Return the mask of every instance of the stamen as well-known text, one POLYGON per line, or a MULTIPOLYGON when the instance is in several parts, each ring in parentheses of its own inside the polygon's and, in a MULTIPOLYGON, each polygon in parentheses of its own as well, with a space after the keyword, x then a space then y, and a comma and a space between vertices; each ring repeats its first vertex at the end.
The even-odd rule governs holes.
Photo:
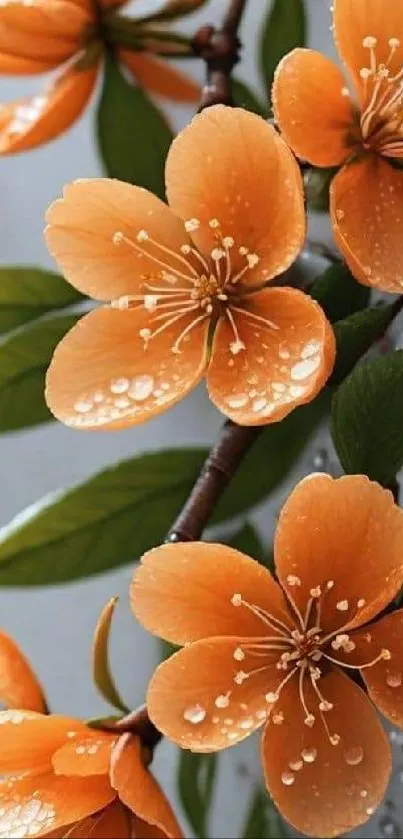
POLYGON ((300 669, 299 678, 299 696, 305 715, 304 723, 310 727, 312 726, 315 721, 315 717, 308 709, 304 694, 304 678, 307 667, 306 661, 305 663, 304 661, 300 669))
POLYGON ((234 334, 234 342, 230 342, 230 351, 235 355, 241 351, 246 349, 245 345, 240 338, 237 326, 236 325, 235 320, 229 307, 226 307, 225 313, 228 318, 234 334))
POLYGON ((243 599, 241 594, 234 594, 231 599, 231 604, 238 607, 243 606, 248 609, 265 624, 278 632, 280 636, 284 637, 285 639, 290 640, 290 631, 286 624, 281 621, 280 619, 276 618, 262 608, 248 602, 243 599))
POLYGON ((182 342, 189 333, 200 323, 210 317, 210 315, 207 311, 207 314, 204 314, 198 317, 187 326, 180 335, 177 340, 174 344, 172 348, 172 352, 176 353, 180 353, 179 347, 182 342))
MULTIPOLYGON (((305 630, 305 625, 304 620, 300 611, 297 605, 292 596, 286 587, 282 583, 280 579, 279 581, 280 585, 291 607, 298 619, 303 634, 304 636, 305 630)), ((291 634, 294 636, 294 633, 291 634)))
POLYGON ((265 696, 266 701, 270 704, 275 704, 280 697, 281 692, 290 679, 296 674, 299 669, 298 667, 295 667, 282 681, 279 685, 274 692, 268 692, 265 696))
POLYGON ((335 664, 340 665, 341 667, 353 670, 360 670, 372 667, 380 661, 383 660, 391 660, 391 655, 390 651, 386 649, 382 649, 376 658, 368 662, 358 665, 353 665, 337 659, 331 656, 327 653, 323 652, 323 657, 335 664))
POLYGON ((241 314, 256 322, 262 323, 268 328, 278 330, 281 328, 278 325, 268 319, 251 312, 249 310, 239 307, 231 306, 232 310, 241 314))
POLYGON ((316 672, 313 672, 313 668, 310 668, 310 673, 311 683, 319 700, 319 710, 323 712, 329 711, 333 709, 333 704, 327 701, 321 692, 318 686, 317 682, 321 675, 321 671, 317 667, 314 671, 319 670, 319 678, 316 677, 316 672))
MULTIPOLYGON (((187 314, 193 309, 199 308, 196 305, 187 309, 181 310, 174 316, 168 319, 169 320, 155 331, 150 333, 147 337, 143 334, 142 336, 144 339, 146 346, 150 340, 154 338, 187 314)), ((154 319, 157 321, 168 316, 168 313, 160 316, 154 319)))
POLYGON ((199 276, 197 272, 189 262, 183 257, 166 247, 161 245, 146 234, 146 231, 140 231, 138 235, 138 241, 142 242, 146 241, 178 260, 182 264, 191 272, 192 276, 185 274, 170 264, 165 262, 126 236, 121 231, 117 231, 112 237, 114 244, 120 244, 124 242, 138 252, 152 260, 157 264, 175 274, 179 277, 193 283, 193 279, 199 276))

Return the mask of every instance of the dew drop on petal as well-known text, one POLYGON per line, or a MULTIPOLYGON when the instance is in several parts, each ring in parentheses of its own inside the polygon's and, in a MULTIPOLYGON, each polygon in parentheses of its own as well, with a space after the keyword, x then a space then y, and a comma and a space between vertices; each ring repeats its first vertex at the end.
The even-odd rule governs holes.
POLYGON ((152 376, 147 374, 142 374, 133 379, 128 390, 128 394, 134 401, 138 401, 140 402, 146 400, 151 394, 154 388, 154 380, 152 376))
POLYGON ((184 719, 189 722, 193 724, 197 724, 202 723, 206 716, 206 711, 201 705, 197 704, 186 709, 183 714, 184 719))
POLYGON ((303 380, 307 378, 319 367, 320 361, 319 355, 315 357, 298 362, 291 368, 290 374, 292 380, 296 381, 303 380))
POLYGON ((227 403, 229 407, 235 409, 245 407, 248 402, 248 396, 241 394, 227 398, 227 403))
POLYGON ((295 780, 295 775, 291 772, 285 771, 287 772, 283 772, 281 776, 281 780, 284 785, 289 786, 293 785, 293 784, 295 780))
POLYGON ((120 394, 124 393, 129 389, 130 383, 129 379, 123 377, 112 381, 110 385, 110 389, 113 394, 120 394))
POLYGON ((317 754, 317 750, 312 747, 308 747, 310 748, 306 748, 301 752, 301 756, 304 762, 308 763, 312 763, 315 761, 317 754))
POLYGON ((345 760, 348 765, 353 766, 360 764, 362 762, 364 755, 364 749, 360 746, 355 746, 349 748, 345 750, 344 757, 345 760))
POLYGON ((395 672, 391 673, 389 673, 386 678, 386 681, 389 687, 396 688, 400 687, 402 683, 402 677, 401 673, 395 672))

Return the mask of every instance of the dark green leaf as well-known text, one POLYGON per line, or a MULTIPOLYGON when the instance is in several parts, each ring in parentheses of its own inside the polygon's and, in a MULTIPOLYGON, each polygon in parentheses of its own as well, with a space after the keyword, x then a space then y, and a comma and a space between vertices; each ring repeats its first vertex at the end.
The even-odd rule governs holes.
POLYGON ((386 486, 391 482, 403 464, 403 349, 359 365, 340 387, 333 400, 332 411, 332 429, 333 439, 343 468, 348 474, 362 473, 386 486))
POLYGON ((118 597, 112 597, 104 608, 98 621, 95 631, 92 652, 92 668, 93 680, 102 697, 113 706, 124 713, 129 713, 129 709, 125 704, 117 690, 111 670, 109 658, 109 640, 114 612, 118 601, 118 597))
POLYGON ((35 322, 31 325, 20 329, 5 337, 0 344, 0 432, 15 430, 33 426, 53 419, 46 406, 44 398, 45 374, 56 346, 70 328, 76 323, 78 316, 66 315, 46 318, 35 322))
POLYGON ((178 773, 178 788, 180 799, 186 815, 195 834, 198 839, 204 839, 207 835, 208 818, 214 789, 214 784, 217 766, 217 756, 213 754, 196 754, 186 750, 181 752, 178 773))
POLYGON ((319 303, 327 316, 333 323, 342 319, 368 306, 370 298, 370 289, 358 283, 344 263, 338 261, 313 282, 308 293, 319 303))
POLYGON ((273 4, 269 4, 270 10, 264 22, 261 38, 260 53, 261 72, 266 88, 270 91, 276 67, 283 56, 296 47, 305 45, 307 26, 305 9, 303 0, 274 0, 273 4))
POLYGON ((61 276, 52 272, 28 266, 1 266, 0 271, 0 333, 5 333, 17 327, 53 310, 58 310, 79 302, 83 299, 82 295, 65 281, 61 276))
POLYGON ((261 102, 253 91, 242 81, 234 78, 232 82, 232 91, 235 105, 257 114, 267 119, 269 110, 268 106, 261 102))
POLYGON ((348 375, 359 360, 369 349, 373 345, 382 338, 388 327, 392 322, 396 314, 396 307, 394 303, 390 305, 364 309, 349 316, 334 325, 337 344, 337 353, 336 364, 330 381, 330 385, 338 385, 348 375))
POLYGON ((304 182, 305 192, 308 208, 313 211, 320 212, 329 212, 330 188, 334 177, 338 170, 338 167, 320 168, 313 167, 306 170, 304 174, 304 182))
POLYGON ((242 839, 283 839, 287 834, 284 823, 273 803, 269 797, 267 792, 260 788, 257 788, 251 797, 250 808, 246 820, 242 834, 242 839))
POLYGON ((255 528, 247 522, 243 527, 229 538, 223 538, 217 537, 214 541, 222 541, 245 554, 255 559, 261 564, 271 569, 273 568, 273 552, 265 549, 255 528))
MULTIPOLYGON (((235 533, 228 539, 223 540, 229 545, 259 561, 259 562, 263 562, 264 556, 264 549, 259 536, 255 528, 250 523, 245 523, 243 527, 235 533)), ((217 541, 221 541, 219 538, 217 541)))
POLYGON ((106 61, 103 88, 98 111, 98 138, 100 151, 107 174, 111 177, 144 187, 163 199, 165 194, 164 181, 164 169, 166 156, 172 139, 172 132, 164 116, 150 100, 141 88, 131 85, 122 74, 115 62, 110 58, 106 61))
MULTIPOLYGON (((89 481, 68 492, 46 499, 30 508, 0 532, 0 585, 40 585, 67 581, 101 572, 133 561, 152 546, 161 542, 189 494, 208 452, 203 449, 181 449, 150 454, 124 462, 104 471, 89 481)), ((262 500, 284 479, 327 410, 329 397, 327 393, 314 402, 296 411, 283 422, 268 427, 248 454, 237 475, 224 495, 213 518, 215 522, 222 521, 249 509, 262 500)))

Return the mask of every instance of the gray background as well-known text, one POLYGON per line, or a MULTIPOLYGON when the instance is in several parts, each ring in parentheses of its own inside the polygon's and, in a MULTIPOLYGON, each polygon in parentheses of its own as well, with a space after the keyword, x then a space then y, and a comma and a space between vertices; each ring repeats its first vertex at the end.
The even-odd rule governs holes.
MULTIPOLYGON (((92 685, 89 671, 91 636, 98 614, 108 598, 116 593, 121 596, 112 638, 114 671, 123 693, 131 707, 142 701, 148 678, 158 658, 157 643, 135 624, 128 607, 128 585, 132 569, 128 568, 86 582, 37 590, 0 590, 0 625, 17 639, 29 656, 47 691, 52 709, 85 717, 99 715, 107 710, 92 685)), ((0 465, 3 491, 0 496, 0 524, 5 524, 23 508, 47 493, 80 481, 105 466, 128 456, 170 445, 211 443, 215 437, 222 420, 200 387, 191 397, 165 415, 133 431, 89 434, 70 430, 55 424, 34 430, 0 437, 0 465)), ((0 161, 1 214, 0 237, 0 258, 3 263, 23 263, 52 267, 42 239, 44 213, 50 202, 59 195, 64 184, 78 177, 90 177, 100 174, 93 137, 94 98, 83 119, 63 137, 45 148, 0 161)), ((252 740, 222 756, 219 787, 210 836, 230 837, 237 831, 251 785, 260 772, 255 752, 257 745, 252 740)), ((245 46, 238 74, 263 95, 254 60, 257 31, 269 3, 261 0, 250 0, 241 36, 245 46)), ((313 46, 332 54, 328 0, 307 0, 310 14, 310 41, 313 46)), ((40 78, 1 79, 0 98, 5 101, 35 92, 41 82, 40 78)), ((156 759, 156 770, 168 788, 174 789, 173 763, 176 757, 173 747, 163 743, 156 759)), ((279 507, 289 488, 284 487, 275 501, 260 511, 256 519, 263 532, 270 533, 279 507)), ((205 9, 187 21, 186 27, 191 30, 201 21, 217 21, 227 0, 212 0, 205 9)), ((165 102, 164 106, 178 129, 191 117, 191 111, 165 102)), ((384 827, 379 828, 379 815, 371 835, 397 835, 387 809, 380 817, 384 827)), ((326 221, 317 219, 313 221, 313 235, 328 234, 326 221)), ((313 469, 314 449, 305 458, 298 474, 313 469)), ((190 72, 201 81, 202 69, 197 62, 189 63, 190 72)), ((136 9, 158 4, 137 0, 136 9)), ((394 787, 397 796, 400 775, 396 775, 394 787)))

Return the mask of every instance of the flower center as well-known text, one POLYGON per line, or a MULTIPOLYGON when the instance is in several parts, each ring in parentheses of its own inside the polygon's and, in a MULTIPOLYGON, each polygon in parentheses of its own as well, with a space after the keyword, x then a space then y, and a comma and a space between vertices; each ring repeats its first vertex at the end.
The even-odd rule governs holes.
POLYGON ((363 82, 364 102, 361 118, 361 134, 365 148, 375 150, 389 157, 403 157, 403 64, 396 72, 392 72, 392 65, 401 46, 400 40, 394 36, 388 40, 389 54, 385 63, 378 62, 377 51, 378 40, 373 36, 367 36, 363 41, 363 47, 369 51, 369 66, 360 68, 360 75, 363 82))
POLYGON ((300 579, 294 575, 289 575, 283 589, 292 614, 293 626, 291 627, 259 606, 248 602, 239 592, 232 595, 231 602, 234 607, 246 609, 260 619, 266 630, 270 626, 271 634, 241 642, 234 651, 233 658, 238 662, 243 662, 242 669, 234 674, 234 685, 241 685, 247 680, 267 671, 272 679, 273 665, 279 672, 278 683, 263 695, 268 707, 267 718, 275 724, 282 724, 284 717, 277 704, 286 685, 294 678, 298 680, 298 692, 306 726, 312 727, 319 716, 330 743, 337 746, 341 736, 330 728, 325 715, 335 707, 322 692, 320 684, 322 678, 328 671, 330 664, 336 664, 343 668, 359 671, 391 658, 390 650, 382 649, 377 656, 369 660, 352 664, 345 660, 357 647, 348 631, 351 621, 365 605, 364 599, 359 599, 352 614, 348 600, 337 600, 335 607, 338 612, 349 612, 349 621, 334 631, 326 633, 321 626, 323 607, 335 608, 325 601, 336 584, 331 580, 310 589, 309 596, 303 615, 289 589, 302 585, 300 579), (308 683, 311 687, 309 703, 306 697, 308 683), (256 659, 261 659, 262 665, 255 668, 256 659), (312 694, 315 701, 312 705, 312 694))
MULTIPOLYGON (((186 323, 171 347, 172 353, 180 353, 182 344, 189 341, 191 332, 209 318, 214 324, 219 317, 226 317, 231 327, 232 337, 229 350, 235 355, 247 348, 240 338, 234 314, 241 314, 251 323, 258 324, 260 328, 277 329, 277 325, 243 307, 242 301, 245 291, 242 287, 242 279, 259 264, 260 258, 245 246, 236 244, 233 237, 225 234, 218 219, 212 219, 207 223, 213 232, 216 244, 208 255, 203 255, 193 244, 183 244, 178 251, 169 248, 153 238, 146 229, 140 229, 132 239, 121 231, 115 231, 113 241, 116 246, 129 248, 137 258, 146 263, 139 295, 124 295, 111 303, 117 309, 144 308, 149 314, 149 325, 139 331, 146 350, 151 341, 174 324, 182 320, 186 323)), ((200 228, 201 222, 195 217, 185 222, 185 230, 189 234, 200 228)))

